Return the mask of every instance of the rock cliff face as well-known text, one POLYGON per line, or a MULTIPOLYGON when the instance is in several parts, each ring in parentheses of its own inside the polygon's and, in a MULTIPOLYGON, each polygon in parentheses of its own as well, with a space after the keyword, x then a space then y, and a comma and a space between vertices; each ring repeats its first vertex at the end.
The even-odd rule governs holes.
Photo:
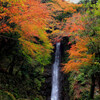
MULTIPOLYGON (((69 93, 69 83, 68 79, 69 75, 64 73, 61 71, 60 72, 60 79, 59 77, 60 81, 60 100, 70 100, 69 93)), ((68 45, 69 39, 68 37, 64 37, 61 42, 61 63, 66 63, 68 58, 68 55, 66 51, 67 50, 70 48, 70 45, 68 45)), ((60 65, 60 69, 62 69, 62 67, 64 66, 60 65)))
POLYGON ((51 91, 51 87, 52 77, 52 66, 50 64, 46 69, 45 67, 45 72, 44 76, 45 78, 45 82, 42 87, 42 92, 44 93, 42 93, 45 98, 45 100, 50 100, 51 91))

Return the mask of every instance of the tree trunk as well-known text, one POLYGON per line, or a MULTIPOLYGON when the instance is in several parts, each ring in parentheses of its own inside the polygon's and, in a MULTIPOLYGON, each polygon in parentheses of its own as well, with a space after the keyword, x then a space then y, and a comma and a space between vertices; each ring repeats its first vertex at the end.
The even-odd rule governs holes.
POLYGON ((91 78, 92 78, 91 82, 92 81, 91 85, 90 94, 90 99, 93 99, 94 97, 95 85, 95 80, 94 73, 91 78))
POLYGON ((15 57, 16 56, 14 56, 12 61, 9 66, 10 67, 9 70, 9 74, 11 74, 12 76, 13 72, 14 66, 16 62, 15 57))
POLYGON ((12 61, 12 66, 10 66, 9 70, 9 74, 13 75, 11 74, 13 74, 14 63, 12 61))
POLYGON ((15 76, 17 76, 17 75, 21 69, 24 63, 24 61, 22 61, 22 63, 19 69, 16 71, 15 76))

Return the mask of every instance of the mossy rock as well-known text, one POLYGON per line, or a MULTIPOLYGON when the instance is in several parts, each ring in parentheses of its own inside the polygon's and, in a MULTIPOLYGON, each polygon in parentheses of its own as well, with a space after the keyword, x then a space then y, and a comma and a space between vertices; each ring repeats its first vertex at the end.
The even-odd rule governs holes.
POLYGON ((42 96, 40 95, 37 96, 39 100, 44 100, 42 96))
POLYGON ((16 100, 16 99, 10 92, 6 91, 1 91, 0 89, 0 100, 16 100))

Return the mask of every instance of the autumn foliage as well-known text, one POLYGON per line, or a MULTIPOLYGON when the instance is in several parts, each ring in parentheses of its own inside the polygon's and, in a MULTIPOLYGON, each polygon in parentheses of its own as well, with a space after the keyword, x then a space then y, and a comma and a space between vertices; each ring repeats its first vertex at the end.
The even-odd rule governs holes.
MULTIPOLYGON (((40 93, 40 89, 42 85, 45 81, 45 79, 43 75, 44 70, 44 66, 45 66, 51 62, 51 54, 53 47, 50 41, 46 32, 46 28, 48 23, 48 20, 51 18, 48 10, 46 4, 41 3, 41 0, 0 0, 0 79, 2 78, 2 80, 0 80, 0 88, 1 88, 0 93, 0 99, 2 99, 1 94, 2 96, 1 90, 4 94, 5 90, 10 96, 11 93, 11 97, 14 97, 18 99, 22 98, 23 99, 29 98, 30 100, 34 99, 35 100, 42 97, 40 93), (8 84, 3 88, 2 88, 4 84, 8 84)), ((2 98, 6 98, 5 94, 4 97, 2 98)))
POLYGON ((73 14, 73 16, 69 18, 67 18, 66 25, 66 27, 64 29, 65 33, 64 34, 65 36, 69 36, 70 38, 70 44, 72 43, 71 49, 67 52, 71 55, 69 57, 70 59, 66 65, 65 63, 65 66, 63 70, 65 70, 65 72, 68 72, 75 69, 78 70, 81 66, 85 67, 84 66, 92 65, 94 63, 93 60, 95 56, 95 54, 99 54, 96 52, 100 52, 95 48, 99 47, 97 40, 98 42, 99 40, 99 35, 97 31, 96 33, 95 27, 98 27, 93 24, 97 21, 96 20, 96 17, 92 18, 94 19, 89 18, 89 15, 87 14, 83 14, 83 15, 79 13, 76 14, 73 14), (93 25, 95 26, 93 28, 92 24, 93 25), (97 35, 98 37, 95 36, 97 35), (90 49, 92 48, 93 50, 90 49))
POLYGON ((24 0, 20 1, 16 0, 16 1, 11 0, 7 1, 3 1, 1 0, 0 5, 1 5, 0 7, 1 11, 0 16, 0 24, 1 22, 0 28, 0 32, 3 36, 7 31, 7 33, 11 32, 10 33, 18 32, 16 33, 20 34, 20 39, 19 37, 20 44, 24 45, 23 46, 22 50, 27 54, 32 56, 30 57, 34 58, 35 57, 38 61, 42 63, 39 59, 43 59, 42 57, 46 55, 48 55, 51 51, 52 46, 49 42, 49 40, 46 32, 45 31, 46 26, 47 22, 47 19, 49 19, 49 13, 45 5, 46 4, 41 4, 40 1, 34 0, 24 0), (42 58, 38 58, 38 57, 39 55, 41 55, 41 57, 42 58), (42 56, 41 54, 42 54, 44 55, 42 56), (42 43, 44 44, 41 44, 42 43))
MULTIPOLYGON (((76 4, 63 0, 6 0, 0 0, 0 79, 1 77, 0 83, 0 97, 1 95, 1 90, 6 91, 4 90, 8 90, 8 95, 11 91, 12 94, 10 94, 13 98, 13 94, 18 100, 22 97, 26 97, 32 100, 45 100, 47 95, 48 95, 48 91, 44 92, 47 88, 48 86, 45 85, 45 80, 49 75, 48 64, 52 63, 51 58, 52 54, 54 57, 53 49, 53 45, 61 41, 61 45, 63 53, 61 53, 62 57, 61 60, 63 64, 62 71, 69 74, 69 83, 71 98, 73 100, 80 100, 78 99, 87 100, 91 100, 94 98, 94 94, 98 94, 98 90, 100 90, 100 18, 100 0, 84 0, 87 1, 95 1, 95 4, 88 3, 83 5, 81 4, 76 4), (95 87, 99 89, 95 92, 95 87), (47 3, 41 3, 45 1, 47 3), (64 64, 62 59, 64 59, 64 64), (44 86, 41 84, 44 83, 44 86), (63 36, 65 40, 63 40, 63 36)), ((65 83, 64 91, 65 92, 67 91, 65 83)), ((62 86, 63 89, 63 83, 62 86)))
POLYGON ((83 7, 84 10, 81 11, 81 13, 74 13, 72 17, 66 18, 66 24, 63 30, 64 32, 63 36, 68 36, 69 38, 69 43, 66 45, 71 47, 70 48, 70 49, 65 52, 67 52, 69 57, 65 60, 67 60, 67 63, 62 64, 65 66, 62 68, 62 72, 63 71, 66 73, 70 72, 70 88, 71 96, 73 95, 72 99, 78 99, 82 98, 87 99, 94 99, 97 95, 97 99, 100 98, 99 96, 100 90, 100 42, 100 32, 99 28, 100 26, 100 22, 99 18, 100 16, 99 12, 100 8, 99 9, 100 1, 100 0, 96 3, 98 4, 91 4, 91 2, 86 5, 85 8, 83 7))
POLYGON ((68 1, 58 0, 52 0, 51 2, 47 2, 46 4, 48 8, 49 12, 51 16, 51 19, 49 21, 50 25, 49 23, 48 28, 51 32, 52 31, 50 35, 51 41, 55 43, 58 41, 62 41, 61 40, 64 35, 63 33, 64 33, 63 29, 65 24, 64 22, 66 21, 68 17, 69 17, 74 13, 78 11, 76 10, 82 7, 82 5, 81 4, 77 5, 79 4, 69 3, 68 1))
POLYGON ((88 42, 88 38, 86 38, 82 39, 77 36, 76 38, 77 38, 76 44, 74 44, 72 45, 70 50, 66 52, 70 53, 69 54, 70 61, 69 59, 68 63, 66 63, 63 69, 64 72, 67 72, 75 70, 78 71, 78 70, 82 65, 82 67, 87 66, 90 64, 92 64, 92 56, 94 55, 86 53, 88 52, 88 50, 87 46, 86 46, 88 42))

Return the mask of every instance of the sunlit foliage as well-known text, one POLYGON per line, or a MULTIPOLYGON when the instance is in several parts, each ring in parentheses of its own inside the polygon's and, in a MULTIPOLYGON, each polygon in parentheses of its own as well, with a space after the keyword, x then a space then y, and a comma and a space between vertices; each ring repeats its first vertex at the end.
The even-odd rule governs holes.
MULTIPOLYGON (((13 34, 14 32, 18 32, 19 35, 20 33, 20 39, 19 37, 20 44, 24 45, 23 46, 22 51, 23 49, 23 53, 25 53, 31 56, 33 60, 34 56, 35 58, 36 59, 38 63, 39 62, 43 64, 47 63, 42 61, 46 60, 50 57, 49 53, 50 54, 52 46, 49 42, 48 36, 47 35, 45 31, 47 20, 49 18, 49 14, 47 10, 45 5, 40 3, 39 1, 34 0, 30 0, 24 1, 26 0, 18 1, 19 0, 13 1, 9 0, 7 1, 1 1, 1 5, 0 24, 1 22, 0 30, 0 34, 1 32, 3 36, 4 34, 2 33, 11 32, 13 34), (39 40, 36 40, 37 39, 39 40)), ((48 61, 47 62, 48 64, 48 61)))

